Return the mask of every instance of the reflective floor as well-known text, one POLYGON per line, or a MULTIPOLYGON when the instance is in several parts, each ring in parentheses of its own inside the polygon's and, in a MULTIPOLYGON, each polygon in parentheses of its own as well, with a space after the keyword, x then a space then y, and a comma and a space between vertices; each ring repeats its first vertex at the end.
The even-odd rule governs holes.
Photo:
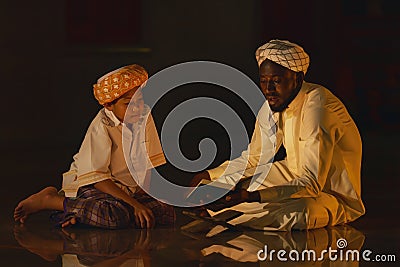
MULTIPOLYGON (((352 266, 385 266, 390 263, 375 262, 374 259, 398 260, 399 253, 398 249, 399 233, 398 229, 383 227, 379 230, 363 231, 352 226, 348 225, 305 231, 280 232, 240 231, 229 230, 211 237, 206 237, 206 232, 197 232, 183 231, 178 228, 143 230, 130 229, 122 230, 104 230, 89 228, 71 228, 63 229, 55 228, 48 223, 43 215, 24 226, 16 225, 2 228, 2 239, 1 252, 2 262, 12 266, 243 266, 352 266)), ((397 266, 396 262, 392 262, 392 266, 397 266)))
POLYGON ((214 225, 203 226, 203 222, 193 223, 192 219, 182 214, 182 209, 177 209, 178 219, 176 226, 172 228, 145 230, 130 229, 122 230, 105 230, 78 227, 63 229, 53 227, 48 220, 49 213, 43 213, 32 216, 25 226, 14 224, 11 218, 12 210, 17 200, 23 192, 16 197, 7 197, 7 190, 2 191, 2 209, 5 215, 0 218, 0 258, 1 266, 387 266, 399 266, 400 258, 399 246, 400 230, 398 217, 399 172, 396 167, 398 160, 397 149, 388 149, 381 143, 396 144, 396 135, 372 133, 364 136, 363 196, 368 213, 357 221, 349 225, 305 231, 281 232, 267 232, 243 230, 229 230, 213 236, 206 235, 214 225))

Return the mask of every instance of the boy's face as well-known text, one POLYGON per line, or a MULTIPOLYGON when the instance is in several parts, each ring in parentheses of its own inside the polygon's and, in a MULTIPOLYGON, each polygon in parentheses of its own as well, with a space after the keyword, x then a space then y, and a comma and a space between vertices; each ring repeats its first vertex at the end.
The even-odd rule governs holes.
POLYGON ((144 104, 143 97, 142 93, 140 89, 138 90, 139 87, 136 87, 126 93, 112 103, 106 104, 105 106, 108 110, 112 111, 117 118, 123 123, 125 116, 129 104, 132 98, 132 104, 130 107, 134 110, 129 112, 129 118, 127 119, 129 123, 135 123, 139 120, 144 108, 144 104))

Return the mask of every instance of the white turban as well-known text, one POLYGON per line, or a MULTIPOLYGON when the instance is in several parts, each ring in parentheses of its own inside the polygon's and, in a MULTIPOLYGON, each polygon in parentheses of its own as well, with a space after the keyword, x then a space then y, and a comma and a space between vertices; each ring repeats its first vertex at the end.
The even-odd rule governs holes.
POLYGON ((255 54, 259 67, 266 58, 284 67, 296 72, 302 71, 305 75, 306 74, 310 61, 308 54, 298 45, 285 40, 275 40, 270 41, 257 49, 255 54))

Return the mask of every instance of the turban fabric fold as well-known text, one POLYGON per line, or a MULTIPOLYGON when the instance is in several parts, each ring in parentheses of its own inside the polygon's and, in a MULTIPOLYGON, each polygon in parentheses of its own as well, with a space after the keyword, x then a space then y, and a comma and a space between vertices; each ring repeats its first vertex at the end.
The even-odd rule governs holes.
POLYGON ((306 74, 310 61, 308 54, 304 51, 302 47, 294 43, 284 40, 279 40, 275 39, 268 42, 257 49, 255 54, 259 67, 266 58, 284 67, 296 72, 302 71, 305 75, 306 74))
POLYGON ((138 65, 135 64, 131 65, 125 66, 106 74, 99 79, 98 79, 97 83, 93 85, 93 89, 94 95, 97 101, 102 105, 109 103, 117 99, 127 92, 136 87, 140 86, 146 82, 148 78, 148 74, 146 70, 142 67, 138 65))

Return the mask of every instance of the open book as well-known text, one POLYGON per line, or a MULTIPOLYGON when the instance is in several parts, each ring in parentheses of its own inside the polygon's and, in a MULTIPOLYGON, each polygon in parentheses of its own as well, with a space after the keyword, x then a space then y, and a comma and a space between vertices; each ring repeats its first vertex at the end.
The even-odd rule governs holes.
POLYGON ((216 200, 222 197, 228 193, 229 191, 233 190, 235 186, 234 185, 203 179, 196 186, 192 191, 190 191, 186 197, 186 200, 191 203, 198 204, 202 201, 205 202, 209 202, 209 200, 216 200))

